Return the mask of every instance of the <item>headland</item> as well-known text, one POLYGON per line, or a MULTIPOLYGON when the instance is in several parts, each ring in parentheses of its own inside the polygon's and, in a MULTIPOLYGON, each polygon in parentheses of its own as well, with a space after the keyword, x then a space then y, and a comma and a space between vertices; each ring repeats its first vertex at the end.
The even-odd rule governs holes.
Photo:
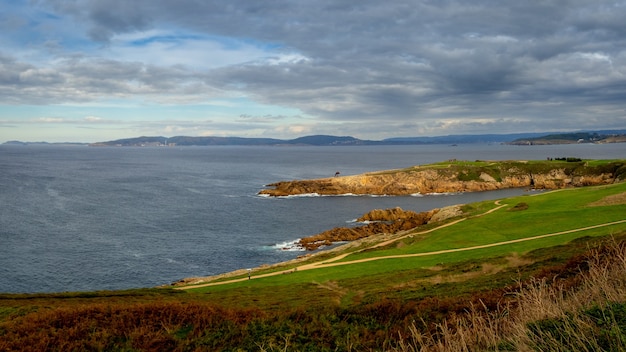
POLYGON ((626 176, 626 162, 622 160, 604 161, 587 161, 576 158, 548 158, 542 161, 459 161, 455 160, 425 165, 418 165, 402 169, 378 171, 355 175, 306 180, 281 181, 267 185, 268 189, 261 190, 258 194, 275 197, 309 194, 328 195, 408 195, 457 192, 474 192, 525 187, 540 189, 553 189, 608 184, 612 183, 626 176))

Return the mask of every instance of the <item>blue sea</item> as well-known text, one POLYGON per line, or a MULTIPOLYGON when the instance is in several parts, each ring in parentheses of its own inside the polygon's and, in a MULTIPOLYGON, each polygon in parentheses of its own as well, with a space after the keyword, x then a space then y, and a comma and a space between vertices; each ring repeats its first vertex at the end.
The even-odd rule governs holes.
POLYGON ((292 259, 304 253, 282 249, 299 239, 337 226, 352 226, 355 219, 371 209, 397 207, 417 211, 423 211, 450 205, 522 194, 528 191, 519 189, 492 192, 440 195, 391 197, 352 196, 267 198, 256 195, 268 183, 285 180, 331 177, 338 171, 343 175, 405 167, 450 159, 469 160, 545 159, 549 157, 571 157, 609 159, 626 157, 626 144, 538 146, 484 145, 444 145, 323 147, 222 147, 100 148, 81 146, 0 145, 0 292, 20 293, 107 290, 158 286, 189 277, 211 275, 292 259))

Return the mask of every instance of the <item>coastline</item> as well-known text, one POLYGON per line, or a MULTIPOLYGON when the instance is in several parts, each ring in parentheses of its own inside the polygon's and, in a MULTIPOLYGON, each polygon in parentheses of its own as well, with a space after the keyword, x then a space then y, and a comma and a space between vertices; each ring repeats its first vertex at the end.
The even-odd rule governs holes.
POLYGON ((386 170, 364 173, 356 175, 303 180, 281 181, 269 184, 257 195, 273 197, 285 197, 319 195, 356 195, 379 196, 419 195, 437 193, 475 192, 526 187, 544 189, 555 189, 613 183, 624 171, 619 169, 623 163, 614 162, 601 165, 591 165, 579 158, 549 158, 540 162, 535 160, 527 161, 460 161, 455 159, 433 164, 412 166, 402 169, 386 170))
POLYGON ((408 165, 433 163, 453 157, 465 160, 484 159, 530 160, 547 155, 570 155, 584 158, 617 159, 623 156, 623 145, 576 145, 572 147, 526 148, 496 145, 459 148, 398 147, 262 149, 222 148, 189 148, 171 149, 143 148, 115 149, 55 147, 27 148, 9 148, 2 155, 5 176, 14 186, 3 193, 2 198, 6 203, 5 232, 9 236, 1 252, 6 273, 2 281, 2 291, 14 293, 44 293, 70 291, 112 290, 163 285, 185 278, 208 276, 290 260, 307 253, 281 250, 275 244, 292 241, 340 226, 355 226, 354 220, 371 209, 399 207, 420 211, 479 200, 501 198, 528 192, 514 189, 450 195, 385 197, 358 196, 275 199, 255 196, 264 184, 285 178, 302 179, 328 176, 339 170, 345 175, 402 167, 408 165))
MULTIPOLYGON (((174 288, 192 285, 196 285, 219 281, 226 279, 244 276, 249 274, 253 275, 260 271, 286 269, 291 268, 303 262, 316 259, 320 257, 331 257, 338 252, 344 252, 351 249, 372 243, 379 242, 376 246, 402 238, 408 233, 412 233, 421 226, 435 223, 444 224, 444 221, 460 217, 459 221, 464 219, 464 215, 461 210, 462 204, 460 204, 437 209, 433 209, 427 213, 433 214, 426 223, 407 229, 399 229, 392 233, 388 233, 382 232, 352 240, 340 241, 346 243, 336 244, 331 248, 325 249, 321 249, 298 256, 297 258, 272 264, 265 264, 254 268, 240 269, 233 271, 215 275, 184 278, 169 284, 157 286, 161 288, 174 287, 174 288)), ((390 211, 395 209, 388 209, 382 212, 390 211)), ((490 212, 499 208, 497 208, 489 211, 490 212)), ((315 237, 319 235, 310 236, 315 237)))
MULTIPOLYGON (((382 196, 372 191, 375 185, 384 184, 384 188, 378 187, 379 193, 387 194, 391 187, 396 187, 388 195, 410 195, 430 193, 478 192, 506 188, 532 188, 553 190, 614 183, 623 175, 623 162, 614 162, 610 168, 590 166, 588 162, 582 160, 555 162, 549 158, 546 162, 508 161, 504 162, 482 161, 470 162, 453 160, 443 163, 399 169, 370 172, 358 175, 296 181, 284 181, 268 185, 276 188, 260 191, 259 195, 269 197, 291 197, 343 195, 347 194, 375 196, 382 196)), ((329 249, 303 255, 291 260, 247 269, 241 269, 226 273, 202 277, 184 278, 169 285, 174 287, 199 284, 241 276, 263 270, 270 270, 293 266, 304 261, 323 255, 328 255, 338 251, 344 251, 367 242, 396 238, 408 231, 413 231, 423 225, 463 216, 460 205, 456 205, 441 209, 435 209, 417 214, 411 214, 410 217, 419 217, 421 221, 404 223, 403 215, 390 216, 394 209, 372 210, 378 217, 366 218, 367 214, 359 220, 374 221, 361 227, 365 234, 359 235, 353 228, 335 228, 299 241, 304 248, 313 250, 339 242, 348 241, 348 243, 329 249), (399 226, 382 226, 391 223, 399 226), (439 213, 445 214, 435 218, 439 213)), ((400 213, 406 213, 401 209, 395 209, 400 213)))

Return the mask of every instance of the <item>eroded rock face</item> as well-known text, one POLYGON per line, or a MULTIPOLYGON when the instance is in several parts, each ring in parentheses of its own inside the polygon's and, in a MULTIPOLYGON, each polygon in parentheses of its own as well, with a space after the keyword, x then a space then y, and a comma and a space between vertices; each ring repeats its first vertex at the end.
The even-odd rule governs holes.
POLYGON ((619 167, 599 169, 589 167, 584 163, 555 163, 553 168, 548 167, 552 164, 539 165, 522 162, 496 162, 484 166, 461 166, 452 163, 449 167, 416 167, 400 170, 392 170, 358 175, 309 180, 284 181, 267 185, 274 188, 260 191, 260 194, 272 196, 283 196, 309 194, 332 195, 354 194, 359 195, 402 195, 459 192, 472 192, 524 187, 530 187, 540 189, 552 189, 613 183, 616 179, 615 170, 619 167))
POLYGON ((335 228, 316 235, 301 239, 299 243, 302 247, 308 250, 315 250, 322 246, 328 246, 335 242, 346 241, 352 241, 378 234, 385 233, 394 233, 409 230, 428 223, 435 214, 439 212, 439 209, 419 213, 411 211, 406 211, 398 207, 396 208, 383 210, 379 209, 373 210, 362 216, 358 221, 367 222, 365 225, 351 228, 345 227, 335 228))
POLYGON ((382 222, 397 221, 401 221, 417 219, 421 219, 425 217, 430 216, 428 212, 419 213, 412 211, 408 210, 404 210, 399 207, 388 209, 375 209, 370 211, 356 220, 361 222, 384 221, 382 222))

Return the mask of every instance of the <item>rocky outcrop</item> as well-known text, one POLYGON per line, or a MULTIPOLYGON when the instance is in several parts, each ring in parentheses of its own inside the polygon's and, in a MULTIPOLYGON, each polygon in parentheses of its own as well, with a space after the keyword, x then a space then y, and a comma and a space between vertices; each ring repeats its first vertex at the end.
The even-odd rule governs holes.
POLYGON ((612 183, 626 175, 626 162, 622 161, 590 165, 586 162, 533 161, 473 162, 455 162, 412 167, 404 169, 375 172, 358 175, 308 180, 283 181, 268 185, 271 189, 263 189, 259 194, 271 196, 283 196, 309 194, 330 195, 354 194, 359 195, 402 195, 459 192, 472 192, 524 187, 530 187, 540 189, 554 189, 612 183))
POLYGON ((418 213, 413 211, 408 210, 404 210, 399 207, 388 209, 375 209, 370 211, 356 220, 359 222, 385 222, 408 221, 416 221, 425 223, 431 217, 434 211, 418 213))
POLYGON ((341 227, 332 229, 300 240, 299 245, 308 250, 314 250, 323 246, 327 246, 337 242, 352 241, 379 234, 392 234, 402 231, 406 231, 431 222, 444 220, 451 217, 462 215, 460 206, 453 206, 419 213, 411 211, 406 211, 398 207, 384 210, 378 209, 373 210, 365 214, 357 220, 360 222, 365 222, 365 225, 354 227, 341 227), (443 216, 436 216, 439 214, 443 216))

